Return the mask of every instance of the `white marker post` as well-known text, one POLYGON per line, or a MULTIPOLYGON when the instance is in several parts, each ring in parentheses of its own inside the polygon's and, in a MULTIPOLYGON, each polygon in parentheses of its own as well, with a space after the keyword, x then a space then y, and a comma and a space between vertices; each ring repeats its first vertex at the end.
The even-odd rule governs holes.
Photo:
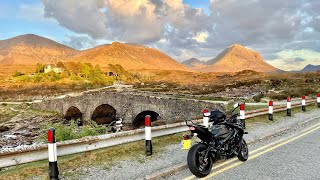
POLYGON ((306 96, 302 96, 302 111, 306 111, 306 96))
POLYGON ((317 95, 317 103, 319 109, 320 107, 320 93, 318 94, 317 95))
POLYGON ((58 180, 59 178, 58 179, 59 172, 57 162, 57 148, 55 134, 55 129, 53 128, 49 128, 47 136, 48 136, 48 147, 49 171, 49 176, 50 180, 58 180))
POLYGON ((122 129, 123 123, 122 125, 122 120, 120 117, 120 119, 116 121, 116 128, 117 132, 121 131, 122 129))
POLYGON ((203 112, 203 124, 207 129, 209 126, 209 120, 210 112, 206 109, 204 109, 203 112))
POLYGON ((152 149, 151 134, 151 117, 152 116, 148 115, 146 116, 145 117, 145 132, 146 148, 146 155, 148 156, 152 155, 152 149))
POLYGON ((269 102, 269 120, 272 121, 273 121, 273 102, 271 99, 269 102))
POLYGON ((240 104, 240 120, 242 125, 244 129, 246 128, 245 123, 245 104, 240 104))
POLYGON ((289 96, 287 99, 287 116, 291 116, 291 99, 289 96))

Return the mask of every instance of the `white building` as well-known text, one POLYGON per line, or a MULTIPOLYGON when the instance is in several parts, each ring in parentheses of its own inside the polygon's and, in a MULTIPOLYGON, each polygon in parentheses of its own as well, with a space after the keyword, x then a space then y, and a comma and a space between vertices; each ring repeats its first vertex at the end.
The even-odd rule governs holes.
POLYGON ((53 64, 48 64, 50 65, 45 65, 44 69, 44 73, 48 73, 53 71, 53 72, 57 73, 61 73, 65 70, 63 68, 59 67, 58 66, 53 64))

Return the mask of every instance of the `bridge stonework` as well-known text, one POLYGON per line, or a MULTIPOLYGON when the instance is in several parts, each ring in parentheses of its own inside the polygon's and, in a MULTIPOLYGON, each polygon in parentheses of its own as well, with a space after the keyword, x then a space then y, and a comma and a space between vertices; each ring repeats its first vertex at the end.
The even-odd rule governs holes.
POLYGON ((78 108, 82 113, 84 119, 90 119, 94 110, 100 105, 107 104, 116 109, 116 116, 123 119, 123 124, 132 124, 133 121, 138 114, 144 111, 153 111, 159 114, 161 118, 156 121, 164 123, 170 123, 182 121, 188 119, 202 118, 202 113, 205 108, 212 110, 216 109, 224 111, 225 109, 223 104, 214 103, 198 100, 163 97, 159 97, 136 94, 125 92, 95 92, 93 93, 86 93, 82 95, 73 97, 68 96, 64 98, 56 99, 49 99, 33 105, 34 108, 51 111, 56 111, 65 116, 68 109, 73 106, 78 108))

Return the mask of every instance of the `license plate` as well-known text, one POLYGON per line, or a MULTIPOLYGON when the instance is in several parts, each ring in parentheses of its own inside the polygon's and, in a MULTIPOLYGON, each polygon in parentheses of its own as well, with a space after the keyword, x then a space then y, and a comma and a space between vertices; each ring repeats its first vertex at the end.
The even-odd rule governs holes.
POLYGON ((191 140, 189 139, 187 140, 182 140, 181 146, 182 144, 182 150, 186 150, 190 149, 191 145, 191 140))

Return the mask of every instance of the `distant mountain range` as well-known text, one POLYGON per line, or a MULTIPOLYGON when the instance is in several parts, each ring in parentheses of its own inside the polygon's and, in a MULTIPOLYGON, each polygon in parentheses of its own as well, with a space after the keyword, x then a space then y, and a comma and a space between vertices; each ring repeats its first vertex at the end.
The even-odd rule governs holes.
POLYGON ((192 68, 197 71, 204 72, 236 72, 246 70, 253 70, 259 72, 276 72, 281 71, 265 62, 259 53, 238 44, 234 44, 220 53, 218 56, 206 62, 197 60, 198 59, 193 58, 183 62, 182 63, 192 68))
POLYGON ((308 64, 310 65, 308 65, 303 69, 299 71, 301 72, 315 72, 320 71, 320 65, 314 65, 308 64))
POLYGON ((85 63, 98 64, 102 67, 108 67, 108 64, 120 64, 126 69, 151 69, 170 70, 193 71, 193 70, 185 66, 163 53, 156 49, 146 47, 141 45, 131 44, 124 44, 116 42, 110 44, 98 46, 91 49, 80 51, 58 43, 46 38, 31 34, 27 34, 0 41, 0 64, 5 65, 34 65, 38 63, 47 64, 56 63, 60 61, 64 62, 68 62, 72 61, 85 63))
MULTIPOLYGON (((252 70, 260 72, 280 72, 280 70, 266 63, 259 53, 238 44, 234 44, 223 51, 216 57, 206 62, 193 58, 181 63, 178 62, 162 52, 156 49, 137 44, 125 44, 117 42, 110 44, 102 45, 89 49, 80 51, 69 47, 46 38, 32 34, 27 34, 4 40, 0 40, 0 65, 34 65, 38 63, 47 64, 56 63, 60 61, 65 62, 80 62, 85 63, 98 64, 102 67, 106 67, 110 64, 119 64, 128 70, 150 69, 161 70, 199 71, 200 72, 236 72, 246 70, 252 70)), ((313 69, 311 66, 306 69, 313 69)))

